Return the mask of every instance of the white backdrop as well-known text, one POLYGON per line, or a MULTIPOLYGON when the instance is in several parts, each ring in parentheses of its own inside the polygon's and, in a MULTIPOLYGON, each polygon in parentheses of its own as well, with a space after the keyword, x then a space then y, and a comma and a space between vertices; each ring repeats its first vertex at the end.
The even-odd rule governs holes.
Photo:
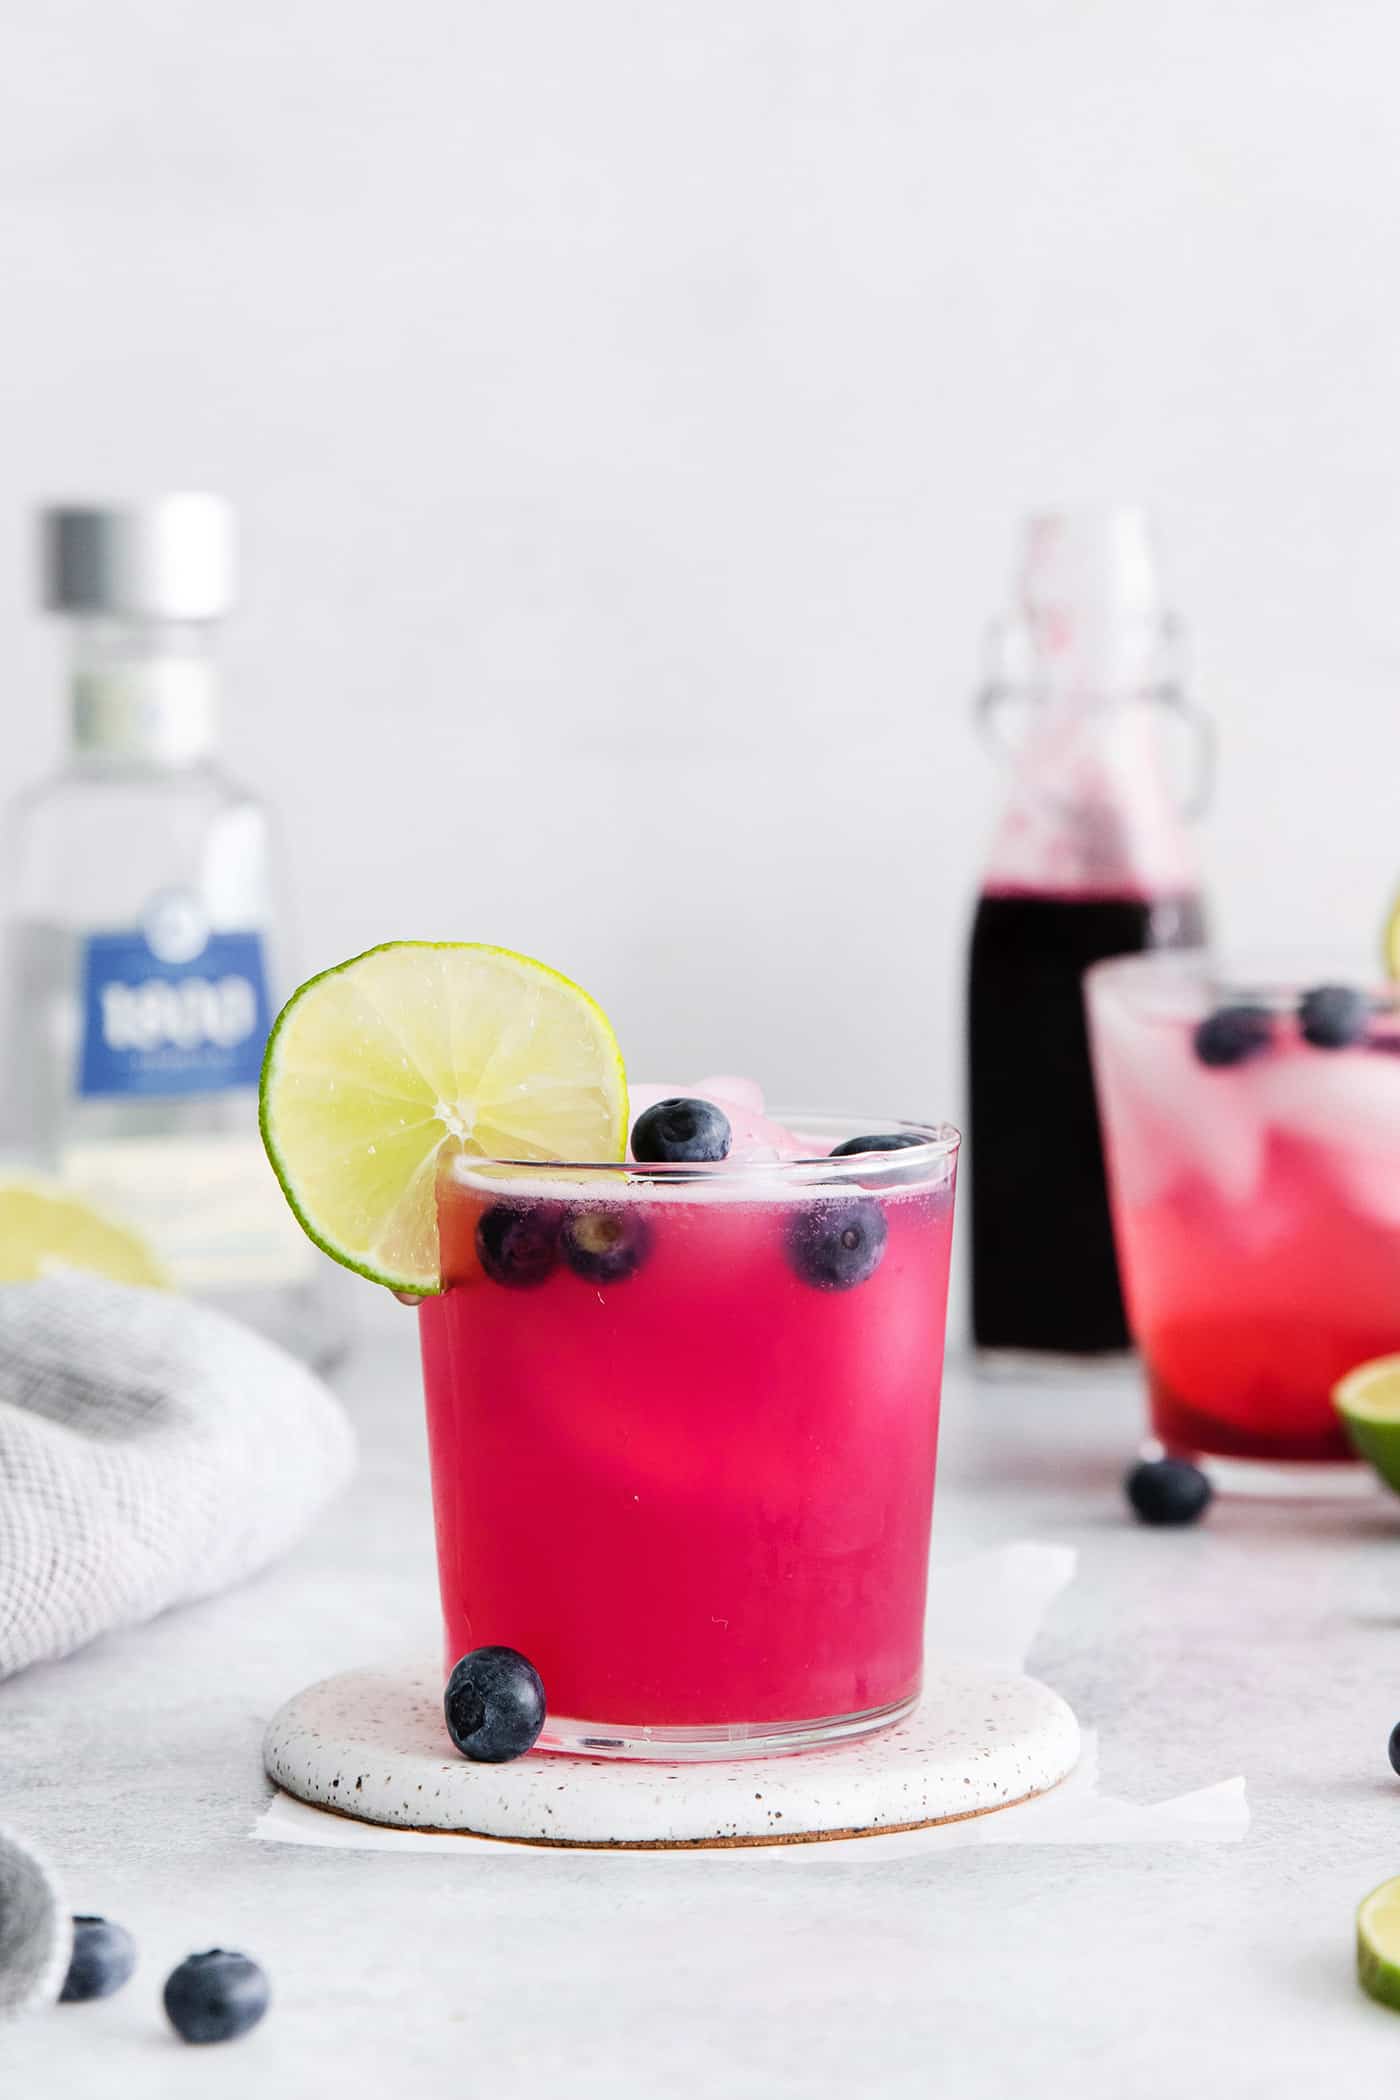
POLYGON ((224 0, 17 0, 0 13, 0 635, 5 772, 26 780, 57 747, 56 639, 33 618, 26 507, 38 497, 222 487, 245 514, 248 602, 229 640, 228 756, 282 805, 308 966, 393 935, 482 936, 537 951, 582 978, 614 1013, 635 1070, 673 1077, 747 1067, 788 1098, 958 1113, 963 935, 998 784, 968 725, 980 630, 1005 591, 1015 515, 1031 503, 1127 496, 1158 511, 1224 761, 1208 852, 1225 924, 1238 937, 1316 941, 1370 930, 1400 872, 1400 492, 1396 456, 1400 315, 1399 15, 1392 0, 586 0, 224 0))

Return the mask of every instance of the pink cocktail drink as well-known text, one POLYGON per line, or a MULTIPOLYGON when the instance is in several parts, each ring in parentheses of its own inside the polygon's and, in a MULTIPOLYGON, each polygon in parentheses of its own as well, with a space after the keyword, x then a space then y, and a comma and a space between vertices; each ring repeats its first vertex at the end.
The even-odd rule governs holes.
MULTIPOLYGON (((689 1167, 527 1171, 462 1157, 439 1189, 445 1292, 420 1310, 447 1661, 489 1642, 521 1649, 542 1673, 551 1711, 541 1746, 664 1756, 733 1754, 735 1745, 796 1747, 877 1726, 907 1708, 919 1690, 957 1136, 930 1129, 904 1151, 844 1158, 689 1167)), ((825 1125, 807 1149, 824 1151, 857 1127, 825 1125)))
POLYGON ((1384 1000, 1333 988, 1334 1010, 1351 1021, 1328 1032, 1325 1000, 1311 1041, 1303 986, 1221 993, 1202 956, 1105 964, 1089 976, 1089 1003, 1116 1230, 1132 1330, 1145 1359, 1155 1437, 1172 1452, 1251 1461, 1343 1463, 1352 1456, 1329 1397, 1334 1384, 1359 1362, 1400 1348, 1400 1043, 1384 1000))

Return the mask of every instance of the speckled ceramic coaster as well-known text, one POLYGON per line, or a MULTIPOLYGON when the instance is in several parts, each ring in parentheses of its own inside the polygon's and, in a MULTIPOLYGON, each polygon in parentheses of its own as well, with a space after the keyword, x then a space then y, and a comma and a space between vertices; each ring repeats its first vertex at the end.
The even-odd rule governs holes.
POLYGON ((507 1765, 471 1764, 453 1753, 445 1733, 438 1676, 428 1668, 351 1671, 311 1686, 285 1704, 268 1726, 264 1747, 266 1770, 275 1783, 306 1802, 379 1824, 552 1845, 661 1848, 798 1842, 918 1828, 1005 1808, 1055 1786, 1077 1763, 1080 1733, 1074 1715, 1059 1695, 1029 1677, 961 1661, 931 1661, 920 1706, 904 1722, 855 1743, 792 1755, 684 1765, 584 1758, 539 1752, 507 1765))

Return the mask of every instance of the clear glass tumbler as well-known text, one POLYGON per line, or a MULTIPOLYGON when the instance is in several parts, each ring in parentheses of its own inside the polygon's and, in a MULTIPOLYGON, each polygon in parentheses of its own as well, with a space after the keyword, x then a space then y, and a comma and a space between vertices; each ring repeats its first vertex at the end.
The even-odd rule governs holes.
POLYGON ((952 1128, 796 1115, 783 1119, 812 1145, 811 1159, 679 1166, 527 1166, 458 1155, 439 1182, 444 1292, 421 1305, 420 1318, 447 1665, 478 1644, 503 1643, 523 1651, 541 1672, 550 1709, 540 1748, 677 1761, 797 1749, 866 1733, 907 1713, 919 1691, 958 1134, 952 1128), (831 1158, 838 1142, 872 1130, 902 1133, 903 1150, 831 1158))
POLYGON ((1224 1485, 1270 1491, 1347 1485, 1350 1450, 1329 1397, 1334 1384, 1360 1361, 1400 1349, 1400 1022, 1393 990, 1333 971, 1230 967, 1199 951, 1103 962, 1087 974, 1087 997, 1116 1233, 1131 1326, 1146 1367, 1153 1437, 1165 1450, 1210 1460, 1224 1485))

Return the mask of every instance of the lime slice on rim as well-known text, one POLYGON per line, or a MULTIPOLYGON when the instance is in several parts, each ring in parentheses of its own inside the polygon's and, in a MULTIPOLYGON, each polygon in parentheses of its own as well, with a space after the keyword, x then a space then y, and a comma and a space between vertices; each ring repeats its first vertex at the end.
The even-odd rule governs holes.
POLYGON ((1381 1884, 1363 1900, 1357 1912, 1357 1965, 1359 1981, 1368 1994, 1389 2008, 1400 2009, 1400 1876, 1381 1884))
POLYGON ((315 977, 293 994, 271 1031, 261 1075, 260 1123, 267 1152, 294 1213, 312 1240, 341 1264, 394 1289, 431 1294, 440 1288, 436 1188, 437 1162, 445 1146, 481 1156, 523 1160, 620 1161, 625 1155, 628 1107, 624 1066, 613 1031, 598 1005, 573 982, 529 957, 483 944, 395 942, 377 948, 315 977))
POLYGON ((0 1179, 0 1283, 32 1281, 63 1271, 94 1273, 121 1283, 160 1289, 169 1288, 169 1279, 146 1241, 130 1227, 100 1213, 58 1183, 26 1178, 0 1179))
POLYGON ((1388 1485, 1400 1492, 1400 1354, 1365 1362, 1348 1374, 1333 1388, 1332 1399, 1356 1454, 1369 1462, 1388 1485))

